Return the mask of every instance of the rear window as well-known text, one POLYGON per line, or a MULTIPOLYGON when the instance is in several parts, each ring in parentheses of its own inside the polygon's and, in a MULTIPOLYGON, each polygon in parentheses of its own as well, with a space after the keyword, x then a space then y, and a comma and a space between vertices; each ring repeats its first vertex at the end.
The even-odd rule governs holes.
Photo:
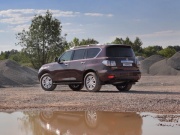
POLYGON ((100 52, 100 48, 91 48, 87 50, 87 58, 94 58, 96 56, 98 56, 96 55, 100 52))
POLYGON ((107 57, 134 57, 135 56, 133 51, 131 47, 127 46, 109 46, 111 47, 107 47, 106 52, 107 57))

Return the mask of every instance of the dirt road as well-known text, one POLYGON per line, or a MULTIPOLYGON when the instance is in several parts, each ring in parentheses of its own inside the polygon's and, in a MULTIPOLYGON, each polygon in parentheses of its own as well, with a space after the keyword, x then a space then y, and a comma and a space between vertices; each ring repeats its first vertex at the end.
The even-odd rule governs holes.
POLYGON ((133 86, 129 92, 121 92, 117 91, 115 87, 110 85, 104 86, 102 87, 101 91, 96 93, 92 93, 86 92, 83 87, 83 90, 78 92, 72 91, 66 86, 58 86, 55 91, 49 92, 42 90, 39 85, 32 87, 24 87, 4 88, 0 88, 0 111, 18 111, 41 110, 65 110, 72 111, 70 110, 77 111, 86 110, 109 111, 116 111, 123 112, 127 111, 136 112, 145 112, 168 113, 173 113, 180 114, 180 76, 143 76, 139 83, 133 86))

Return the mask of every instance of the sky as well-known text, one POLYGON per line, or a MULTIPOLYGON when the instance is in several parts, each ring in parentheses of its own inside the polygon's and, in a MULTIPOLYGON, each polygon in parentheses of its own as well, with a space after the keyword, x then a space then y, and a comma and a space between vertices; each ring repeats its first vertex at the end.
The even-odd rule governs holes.
POLYGON ((53 13, 53 17, 59 19, 61 23, 62 27, 62 35, 67 34, 66 38, 68 42, 72 41, 74 37, 81 39, 93 38, 101 44, 109 43, 113 41, 116 37, 126 39, 124 38, 129 37, 133 42, 137 36, 139 37, 143 43, 142 47, 146 47, 152 45, 159 45, 163 47, 170 45, 180 45, 180 0, 31 0, 27 1, 23 0, 0 0, 0 51, 7 51, 13 49, 19 50, 22 48, 14 44, 19 42, 16 38, 16 34, 24 29, 27 30, 31 23, 32 18, 36 15, 44 15, 47 10, 53 13))

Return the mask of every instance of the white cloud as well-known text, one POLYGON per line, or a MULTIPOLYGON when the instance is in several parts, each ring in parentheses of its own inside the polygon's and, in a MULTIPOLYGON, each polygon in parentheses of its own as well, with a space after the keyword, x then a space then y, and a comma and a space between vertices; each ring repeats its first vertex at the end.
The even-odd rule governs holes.
MULTIPOLYGON (((48 10, 40 9, 10 9, 6 10, 0 10, 0 23, 17 24, 21 24, 29 22, 34 16, 34 15, 38 14, 45 15, 45 14, 47 11, 48 10)), ((101 17, 99 16, 111 17, 114 15, 110 14, 94 13, 85 13, 83 14, 79 12, 70 11, 54 10, 50 10, 48 11, 52 12, 54 17, 74 17, 82 15, 94 17, 101 17)))
POLYGON ((17 32, 21 32, 23 29, 28 30, 28 29, 30 25, 23 24, 25 25, 18 25, 12 28, 13 31, 17 32))
POLYGON ((176 30, 167 30, 163 31, 160 31, 146 34, 138 35, 137 36, 141 39, 142 39, 144 46, 155 45, 163 45, 161 46, 165 47, 169 45, 175 45, 180 44, 180 38, 179 40, 180 35, 180 31, 176 30))
POLYGON ((85 16, 96 16, 94 17, 105 16, 103 14, 99 13, 84 13, 85 16))
POLYGON ((0 30, 0 33, 6 32, 4 30, 0 30))
MULTIPOLYGON (((0 21, 1 23, 16 24, 21 24, 29 22, 34 16, 34 15, 38 14, 45 15, 45 12, 46 14, 47 10, 42 9, 38 10, 34 9, 10 9, 8 10, 0 10, 0 21)), ((54 10, 48 10, 51 12, 52 12, 54 17, 74 17, 80 14, 79 12, 68 11, 54 10)))
POLYGON ((100 17, 104 16, 109 17, 113 17, 113 14, 108 14, 96 13, 84 13, 85 16, 100 17))
POLYGON ((22 24, 30 21, 33 17, 32 12, 35 10, 30 9, 32 10, 28 9, 24 10, 22 9, 21 11, 20 9, 14 10, 10 9, 8 10, 1 10, 0 13, 0 21, 1 23, 16 24, 22 24))
POLYGON ((65 33, 70 34, 80 34, 85 33, 84 29, 66 29, 62 31, 65 33))
MULTIPOLYGON (((0 16, 7 17, 13 17, 17 16, 15 17, 19 16, 18 17, 23 15, 27 15, 30 14, 30 15, 34 14, 32 15, 37 14, 45 14, 47 10, 43 9, 11 9, 7 10, 1 10, 0 12, 0 16)), ((57 16, 69 17, 78 15, 80 13, 78 12, 69 11, 53 10, 48 10, 57 16)))
POLYGON ((163 47, 167 47, 167 46, 171 45, 175 46, 173 45, 180 45, 180 40, 178 39, 171 39, 157 40, 151 39, 153 40, 145 40, 143 43, 143 47, 146 47, 150 45, 159 45, 163 47))
POLYGON ((174 36, 180 36, 180 31, 168 30, 164 31, 155 32, 147 34, 138 35, 138 37, 148 38, 157 37, 161 37, 174 36))
POLYGON ((105 16, 109 17, 113 17, 115 15, 111 14, 108 14, 105 16))
POLYGON ((67 26, 72 25, 72 23, 62 23, 63 26, 67 26))
POLYGON ((30 17, 15 17, 0 19, 1 24, 2 23, 15 24, 21 24, 29 22, 33 17, 34 16, 30 17))
POLYGON ((52 11, 54 17, 74 17, 79 15, 80 13, 79 12, 67 11, 58 11, 58 13, 55 9, 55 11, 53 10, 49 10, 52 11))

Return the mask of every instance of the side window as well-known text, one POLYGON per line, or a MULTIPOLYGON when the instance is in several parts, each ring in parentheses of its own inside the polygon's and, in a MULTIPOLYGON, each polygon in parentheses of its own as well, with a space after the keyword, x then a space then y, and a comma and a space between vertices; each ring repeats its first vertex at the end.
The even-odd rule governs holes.
POLYGON ((67 61, 71 60, 71 58, 73 51, 68 51, 66 52, 60 57, 60 61, 67 61))
POLYGON ((87 50, 87 58, 93 58, 100 52, 100 48, 91 48, 87 50))
POLYGON ((76 50, 74 51, 73 60, 84 59, 85 49, 78 49, 80 50, 76 50))

